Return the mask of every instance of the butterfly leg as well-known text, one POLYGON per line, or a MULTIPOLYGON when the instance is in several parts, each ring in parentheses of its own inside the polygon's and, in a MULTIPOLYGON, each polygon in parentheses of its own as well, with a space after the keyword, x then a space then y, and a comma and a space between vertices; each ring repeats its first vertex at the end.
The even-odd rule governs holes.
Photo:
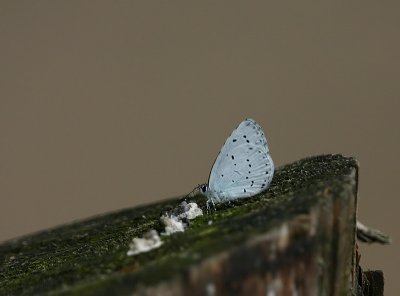
POLYGON ((214 207, 214 211, 216 211, 216 207, 213 199, 209 198, 206 203, 207 211, 208 214, 210 211, 210 204, 211 202, 213 209, 214 207))

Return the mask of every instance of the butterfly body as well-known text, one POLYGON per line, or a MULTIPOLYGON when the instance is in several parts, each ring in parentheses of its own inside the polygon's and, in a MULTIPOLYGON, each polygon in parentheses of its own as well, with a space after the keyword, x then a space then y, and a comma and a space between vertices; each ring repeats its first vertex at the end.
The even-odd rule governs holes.
POLYGON ((271 182, 274 172, 274 164, 272 160, 264 133, 259 125, 253 119, 246 119, 237 127, 227 139, 215 161, 209 176, 208 184, 203 185, 200 189, 203 194, 208 198, 208 202, 215 203, 219 203, 242 198, 251 197, 267 189, 271 182))

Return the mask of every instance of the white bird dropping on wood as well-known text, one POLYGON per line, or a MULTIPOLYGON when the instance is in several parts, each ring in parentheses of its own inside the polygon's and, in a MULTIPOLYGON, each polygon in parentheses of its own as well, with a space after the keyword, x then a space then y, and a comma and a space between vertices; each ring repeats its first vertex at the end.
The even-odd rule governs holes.
POLYGON ((274 170, 274 164, 270 155, 267 141, 261 128, 253 119, 246 119, 234 130, 223 146, 213 165, 209 178, 208 183, 201 186, 200 190, 208 199, 207 203, 218 203, 253 196, 267 189, 272 181, 274 170))

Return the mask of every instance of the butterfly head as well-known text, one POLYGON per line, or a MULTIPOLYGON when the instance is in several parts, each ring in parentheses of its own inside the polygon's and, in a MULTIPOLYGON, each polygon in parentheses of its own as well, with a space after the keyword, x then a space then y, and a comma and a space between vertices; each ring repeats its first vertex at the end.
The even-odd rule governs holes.
POLYGON ((201 184, 199 187, 201 193, 205 195, 208 190, 208 184, 201 184))

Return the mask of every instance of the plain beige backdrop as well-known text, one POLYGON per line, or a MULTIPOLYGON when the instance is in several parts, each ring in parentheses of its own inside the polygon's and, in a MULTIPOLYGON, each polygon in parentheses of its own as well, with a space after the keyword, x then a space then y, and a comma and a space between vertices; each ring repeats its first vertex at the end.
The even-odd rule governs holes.
POLYGON ((361 167, 359 190, 359 217, 365 223, 383 230, 394 238, 391 246, 362 246, 362 266, 374 269, 384 269, 386 276, 386 295, 396 295, 398 265, 399 213, 399 185, 400 29, 400 5, 398 1, 298 1, 284 2, 246 1, 0 1, 0 241, 93 215, 185 194, 199 183, 206 181, 213 161, 225 139, 241 120, 247 117, 255 118, 264 128, 275 164, 282 165, 313 154, 340 153, 358 158, 361 167))

